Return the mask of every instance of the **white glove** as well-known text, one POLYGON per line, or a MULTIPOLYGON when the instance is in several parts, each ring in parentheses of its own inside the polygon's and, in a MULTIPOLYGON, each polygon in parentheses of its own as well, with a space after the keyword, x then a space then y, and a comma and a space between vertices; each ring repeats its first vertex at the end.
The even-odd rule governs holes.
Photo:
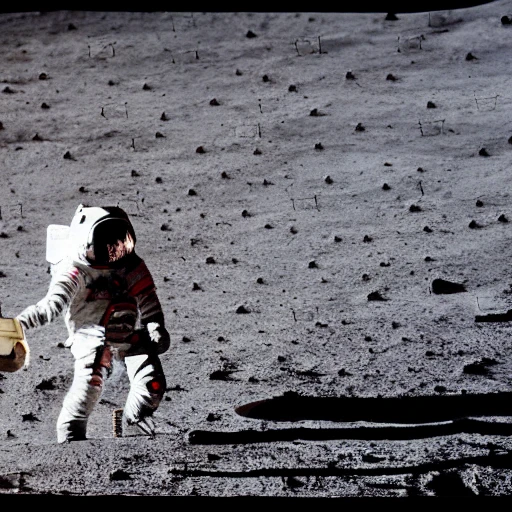
POLYGON ((166 328, 159 323, 155 322, 151 322, 146 325, 151 341, 157 344, 157 353, 161 354, 167 351, 170 347, 170 336, 166 328))

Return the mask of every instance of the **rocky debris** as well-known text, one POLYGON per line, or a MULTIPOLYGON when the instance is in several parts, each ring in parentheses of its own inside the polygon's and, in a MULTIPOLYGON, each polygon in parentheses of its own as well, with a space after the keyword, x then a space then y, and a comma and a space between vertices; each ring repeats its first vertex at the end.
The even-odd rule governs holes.
POLYGON ((221 419, 221 418, 220 414, 213 413, 209 413, 207 416, 206 420, 210 422, 215 421, 217 421, 221 419))
POLYGON ((262 151, 258 148, 256 148, 253 153, 253 155, 261 155, 262 153, 262 151))
POLYGON ((210 100, 209 104, 212 106, 219 106, 220 104, 216 98, 212 98, 214 99, 210 100))
POLYGON ((51 107, 45 102, 44 101, 41 105, 41 108, 44 109, 48 109, 51 107))
POLYGON ((418 212, 422 211, 422 209, 419 205, 413 204, 411 204, 409 208, 409 211, 412 212, 418 212))
POLYGON ((221 370, 217 370, 213 372, 209 375, 209 379, 212 380, 222 380, 220 381, 234 380, 231 375, 236 370, 232 370, 222 369, 221 370))
POLYGON ((251 30, 248 30, 247 34, 246 32, 246 37, 249 38, 254 38, 258 36, 251 30))
POLYGON ((355 131, 360 132, 366 131, 365 130, 365 129, 364 125, 360 122, 356 125, 355 130, 355 131))
POLYGON ((465 285, 460 283, 452 282, 441 278, 437 278, 432 281, 431 286, 432 293, 437 294, 450 294, 463 292, 467 291, 465 285))
POLYGON ((431 109, 436 108, 437 108, 434 102, 430 101, 428 101, 427 104, 427 108, 431 109))
POLYGON ((375 291, 370 293, 367 295, 367 300, 370 301, 387 301, 388 299, 383 296, 379 291, 375 291))
POLYGON ((487 150, 487 149, 483 147, 479 150, 479 154, 480 156, 489 157, 490 155, 487 150))
POLYGON ((355 80, 355 76, 352 71, 348 71, 346 74, 346 79, 349 80, 355 80))
POLYGON ((63 156, 64 159, 71 160, 75 160, 75 159, 70 152, 71 151, 66 151, 66 152, 63 156))
POLYGON ((476 57, 470 52, 466 54, 465 60, 468 61, 477 60, 477 57, 476 57))
POLYGON ((270 81, 270 79, 268 75, 266 74, 262 76, 262 81, 266 83, 270 81))
POLYGON ((249 308, 248 310, 244 305, 242 305, 238 307, 236 311, 237 314, 249 314, 250 312, 249 308))
POLYGON ((155 138, 165 138, 165 134, 164 136, 161 132, 157 131, 155 134, 155 138))
POLYGON ((468 226, 471 229, 477 229, 482 228, 482 225, 481 225, 477 222, 475 220, 471 220, 468 226))
POLYGON ((206 152, 203 146, 198 146, 196 149, 196 153, 201 154, 207 153, 206 152))
POLYGON ((509 221, 507 217, 503 214, 502 214, 498 217, 498 221, 504 223, 508 223, 509 221))
POLYGON ((322 144, 320 143, 316 143, 314 149, 317 150, 323 150, 324 148, 322 144))
POLYGON ((315 108, 311 110, 309 115, 314 117, 323 116, 326 114, 320 111, 316 108, 315 108))
POLYGON ((56 389, 56 384, 55 386, 56 381, 56 377, 53 377, 49 379, 43 379, 36 387, 37 390, 52 390, 56 389))
POLYGON ((475 204, 476 204, 477 207, 483 207, 484 205, 484 204, 481 200, 477 200, 475 204))
POLYGON ((294 489, 302 487, 306 485, 306 484, 296 477, 293 476, 283 477, 283 482, 284 486, 290 488, 294 489))
POLYGON ((454 470, 448 470, 434 473, 431 480, 426 486, 429 490, 433 491, 435 496, 439 497, 443 496, 448 497, 464 497, 475 496, 475 492, 465 484, 460 474, 454 470))
POLYGON ((382 187, 382 189, 386 191, 391 189, 390 185, 388 183, 384 183, 382 187))
POLYGON ((375 463, 384 461, 387 458, 383 456, 377 456, 370 453, 368 453, 362 455, 362 462, 375 463))
POLYGON ((512 310, 508 310, 507 312, 501 313, 490 313, 482 315, 475 315, 475 322, 508 322, 512 321, 512 310))
POLYGON ((324 178, 325 183, 330 184, 334 183, 333 182, 333 179, 328 175, 324 178))
POLYGON ((385 18, 386 21, 395 21, 399 20, 395 13, 387 13, 386 17, 385 18))
POLYGON ((109 480, 113 481, 117 481, 130 480, 133 478, 124 470, 120 469, 116 469, 109 474, 109 480))
POLYGON ((160 120, 163 121, 168 121, 170 119, 166 113, 164 111, 161 115, 160 120))
POLYGON ((146 83, 144 83, 142 89, 145 90, 151 90, 151 87, 146 83))
POLYGON ((389 73, 386 77, 386 80, 389 81, 396 81, 397 79, 393 74, 389 73))
POLYGON ((309 268, 318 268, 318 266, 315 260, 313 260, 309 262, 308 267, 309 268))
POLYGON ((465 365, 463 369, 463 373, 467 374, 476 375, 487 375, 489 372, 489 367, 499 364, 495 359, 484 357, 481 360, 465 365))
POLYGON ((288 89, 289 92, 298 92, 296 85, 293 85, 293 84, 289 86, 288 89))
POLYGON ((512 18, 506 15, 505 15, 501 17, 501 21, 502 25, 508 25, 512 24, 512 18))
POLYGON ((29 413, 27 414, 23 414, 22 416, 22 420, 23 422, 27 421, 31 422, 38 421, 38 422, 42 420, 39 420, 33 413, 29 413))
POLYGON ((24 478, 22 473, 11 473, 9 474, 0 475, 0 489, 10 490, 8 489, 16 490, 16 492, 21 489, 24 485, 24 478))
POLYGON ((210 256, 206 258, 206 263, 209 264, 215 264, 215 259, 212 257, 210 256))

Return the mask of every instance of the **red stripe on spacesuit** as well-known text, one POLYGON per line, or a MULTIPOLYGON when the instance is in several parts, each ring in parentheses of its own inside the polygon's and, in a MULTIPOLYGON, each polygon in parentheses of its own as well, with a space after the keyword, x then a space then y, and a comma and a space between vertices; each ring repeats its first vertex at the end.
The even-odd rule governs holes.
POLYGON ((150 291, 155 286, 152 277, 149 275, 147 275, 133 285, 129 291, 130 296, 135 296, 139 294, 144 291, 150 291))

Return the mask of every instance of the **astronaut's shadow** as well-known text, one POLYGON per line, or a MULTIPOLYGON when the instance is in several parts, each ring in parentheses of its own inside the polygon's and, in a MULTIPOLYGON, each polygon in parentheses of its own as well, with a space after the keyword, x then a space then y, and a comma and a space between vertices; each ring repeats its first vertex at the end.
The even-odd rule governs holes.
POLYGON ((293 392, 286 392, 281 396, 241 405, 235 408, 236 414, 249 419, 264 420, 265 430, 247 430, 235 432, 218 432, 196 431, 191 433, 189 441, 200 444, 268 442, 273 441, 303 439, 317 440, 340 439, 397 440, 416 439, 463 433, 474 433, 486 435, 512 435, 512 422, 496 418, 512 416, 512 392, 483 394, 383 397, 325 397, 303 396, 293 392), (292 427, 271 429, 272 423, 305 421, 308 420, 321 421, 317 428, 292 427), (322 422, 337 423, 335 428, 322 422), (340 423, 348 424, 339 427, 340 423))

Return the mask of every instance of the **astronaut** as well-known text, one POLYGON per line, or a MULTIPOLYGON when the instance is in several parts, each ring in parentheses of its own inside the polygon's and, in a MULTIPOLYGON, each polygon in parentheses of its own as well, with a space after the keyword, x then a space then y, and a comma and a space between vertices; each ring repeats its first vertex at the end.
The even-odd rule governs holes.
POLYGON ((49 225, 48 231, 47 259, 51 264, 51 281, 46 296, 34 305, 29 306, 16 317, 25 331, 51 322, 63 313, 69 336, 65 343, 74 357, 74 379, 64 399, 57 423, 57 439, 59 443, 86 439, 87 422, 103 390, 105 382, 117 362, 124 362, 130 385, 123 412, 123 426, 135 426, 145 434, 154 436, 155 426, 152 416, 165 394, 166 382, 159 356, 170 348, 170 339, 152 276, 145 263, 135 252, 136 236, 128 215, 119 207, 91 207, 80 204, 69 226, 49 225), (64 229, 65 235, 58 243, 50 240, 56 228, 64 229))

